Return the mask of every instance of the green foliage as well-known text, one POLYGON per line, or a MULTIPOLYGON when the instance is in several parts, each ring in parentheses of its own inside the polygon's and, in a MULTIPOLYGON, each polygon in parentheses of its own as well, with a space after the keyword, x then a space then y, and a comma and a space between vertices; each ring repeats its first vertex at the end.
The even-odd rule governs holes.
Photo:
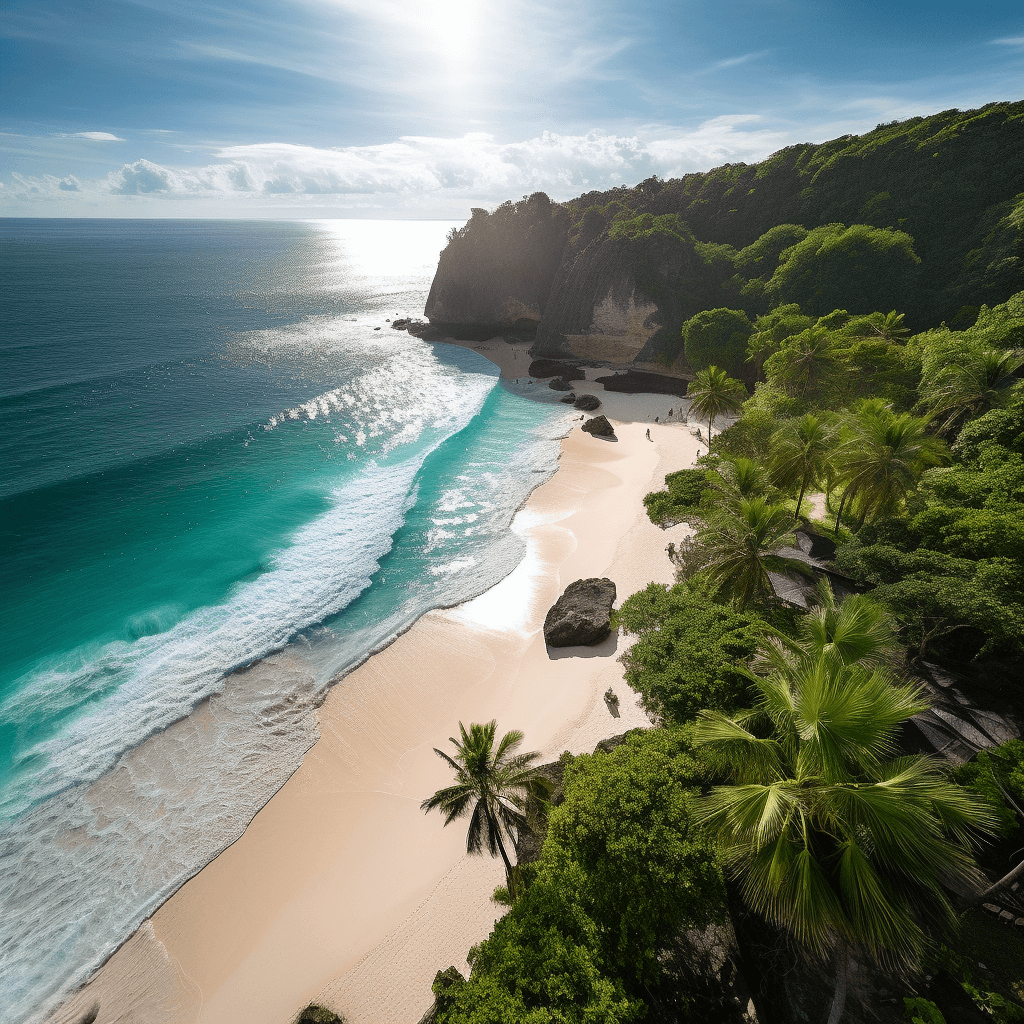
POLYGON ((617 622, 624 632, 638 638, 622 657, 627 683, 641 695, 642 706, 664 724, 684 723, 693 719, 701 708, 734 709, 747 699, 749 681, 739 668, 752 658, 765 633, 765 622, 754 613, 738 613, 709 599, 683 582, 670 587, 654 583, 628 598, 617 613, 617 622))
POLYGON ((802 500, 807 489, 827 484, 833 477, 837 444, 837 431, 824 417, 808 413, 799 419, 785 422, 774 436, 772 446, 772 473, 779 485, 797 494, 796 514, 799 518, 802 500))
POLYGON ((1016 828, 1024 827, 1024 740, 1014 739, 993 749, 980 751, 972 760, 957 769, 955 776, 957 782, 978 792, 991 804, 1000 821, 1003 833, 1008 835, 1016 828))
POLYGON ((548 834, 534 878, 487 939, 470 952, 472 972, 468 982, 448 988, 437 1018, 441 1024, 625 1024, 644 1018, 647 1008, 640 994, 660 973, 658 951, 681 929, 705 924, 720 915, 725 893, 711 846, 691 819, 693 787, 702 781, 703 765, 693 757, 683 737, 660 731, 633 734, 612 753, 578 756, 566 765, 564 802, 550 813, 548 834))
POLYGON ((648 493, 643 500, 647 513, 652 522, 659 524, 684 522, 696 510, 707 487, 706 472, 703 468, 692 468, 669 473, 665 478, 666 490, 648 493))
POLYGON ((1024 363, 1024 358, 1015 352, 988 347, 969 331, 959 332, 931 331, 922 353, 921 405, 936 422, 940 433, 952 433, 967 419, 1007 403, 1011 397, 1017 371, 1024 363))
POLYGON ((948 781, 930 757, 896 757, 896 735, 902 723, 926 707, 915 688, 897 682, 883 664, 890 646, 885 625, 872 602, 854 596, 838 607, 827 592, 821 607, 810 615, 797 640, 770 646, 763 652, 771 671, 753 679, 756 697, 752 710, 731 716, 708 710, 701 717, 696 740, 710 747, 730 782, 714 788, 705 800, 703 814, 717 831, 727 865, 736 875, 747 904, 786 931, 810 953, 826 959, 841 943, 857 943, 881 962, 916 966, 926 946, 928 930, 937 925, 955 927, 956 916, 944 888, 952 876, 971 874, 970 839, 975 830, 990 831, 995 820, 982 799, 948 781))
POLYGON ((718 308, 698 313, 683 324, 681 335, 683 340, 686 359, 694 370, 702 370, 712 365, 722 366, 728 373, 737 374, 744 370, 747 342, 754 327, 744 312, 725 308, 718 308))
POLYGON ((455 774, 456 784, 438 791, 420 804, 425 813, 436 809, 445 816, 444 826, 468 816, 467 853, 479 854, 485 846, 492 858, 500 853, 505 865, 509 892, 515 896, 513 868, 504 845, 503 836, 512 840, 526 825, 526 810, 529 797, 544 797, 547 792, 547 780, 533 763, 539 756, 538 752, 516 753, 524 734, 518 730, 509 730, 495 746, 496 720, 484 724, 472 723, 468 730, 459 722, 460 739, 449 738, 455 749, 455 757, 435 748, 434 752, 448 764, 455 774))
POLYGON ((958 646, 961 654, 972 650, 983 654, 1020 651, 1024 645, 1024 603, 1020 592, 1019 564, 1004 558, 973 561, 922 548, 910 553, 886 544, 865 545, 850 544, 840 547, 834 560, 837 570, 859 581, 875 584, 872 595, 887 607, 899 625, 902 639, 922 658, 942 640, 965 629, 973 629, 983 640, 972 644, 961 635, 958 646))
POLYGON ((967 462, 979 460, 984 445, 994 445, 1009 452, 1024 456, 1024 386, 1016 385, 1008 397, 1005 407, 992 410, 965 425, 958 436, 954 449, 955 455, 967 462))
POLYGON ((625 239, 632 241, 645 240, 657 235, 669 235, 688 242, 693 236, 686 224, 681 220, 678 214, 670 214, 655 216, 647 213, 636 216, 630 216, 631 211, 625 211, 616 217, 609 231, 609 236, 612 240, 625 239))
POLYGON ((904 308, 913 295, 919 273, 920 259, 914 251, 913 239, 904 232, 857 224, 847 227, 841 224, 830 224, 811 231, 804 239, 785 251, 765 290, 774 304, 797 302, 807 312, 819 315, 840 307, 859 313, 867 313, 878 308, 904 308))
POLYGON ((922 997, 904 997, 905 1017, 912 1024, 946 1024, 945 1018, 935 1003, 922 997))
POLYGON ((707 581, 715 598, 729 600, 741 611, 751 604, 770 605, 776 601, 769 573, 808 573, 804 562, 776 554, 778 548, 790 545, 795 523, 791 512, 785 506, 772 503, 764 497, 759 496, 720 507, 715 517, 700 528, 691 544, 683 548, 682 573, 689 578, 700 573, 707 581))
POLYGON ((317 1004, 310 1004, 302 1010, 293 1024, 345 1024, 345 1017, 317 1004))
POLYGON ((713 439, 711 449, 713 453, 733 458, 745 457, 762 464, 768 464, 772 440, 780 423, 772 411, 758 404, 758 396, 763 394, 763 385, 758 385, 755 390, 755 395, 744 406, 742 416, 713 439))
POLYGON ((786 339, 775 353, 766 360, 764 369, 767 385, 803 402, 820 395, 838 368, 834 342, 828 329, 819 323, 795 336, 786 339))
POLYGON ((722 369, 713 365, 698 372, 687 388, 687 397, 691 399, 690 411, 699 417, 708 419, 708 438, 710 442, 713 421, 719 416, 739 412, 746 397, 746 390, 741 382, 731 377, 722 369))
POLYGON ((658 977, 657 953, 681 928, 708 923, 720 915, 725 891, 710 841, 692 821, 692 801, 705 777, 704 763, 694 756, 684 735, 661 730, 636 732, 610 753, 578 756, 564 773, 565 801, 551 813, 543 857, 552 870, 569 876, 573 866, 580 870, 574 880, 587 911, 600 928, 605 959, 631 985, 649 984, 658 977))
POLYGON ((770 278, 775 270, 783 253, 807 237, 808 232, 804 227, 794 224, 780 224, 768 230, 755 241, 741 250, 736 256, 735 265, 747 278, 770 278))
POLYGON ((925 420, 903 413, 897 415, 884 403, 874 400, 864 402, 856 414, 848 418, 843 448, 836 460, 839 478, 846 486, 845 495, 858 507, 860 522, 890 515, 899 510, 925 469, 945 461, 946 449, 942 442, 927 433, 925 420))

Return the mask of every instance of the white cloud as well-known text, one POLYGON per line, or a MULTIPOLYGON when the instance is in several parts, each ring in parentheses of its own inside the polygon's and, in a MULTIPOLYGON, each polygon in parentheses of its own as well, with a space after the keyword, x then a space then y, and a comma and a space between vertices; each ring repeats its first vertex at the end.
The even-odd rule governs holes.
POLYGON ((483 132, 456 138, 407 136, 386 144, 328 149, 282 143, 265 143, 224 147, 215 153, 215 162, 201 166, 172 167, 139 158, 98 179, 15 176, 4 196, 31 203, 39 199, 92 199, 118 203, 161 200, 177 203, 202 200, 247 205, 254 210, 298 203, 301 196, 339 207, 360 206, 411 213, 452 209, 497 202, 540 190, 563 200, 590 190, 635 183, 654 174, 670 178, 723 163, 760 160, 789 141, 782 133, 757 127, 756 115, 715 117, 691 131, 665 127, 647 129, 643 135, 615 135, 596 131, 582 136, 547 133, 524 141, 502 142, 483 132))
POLYGON ((767 55, 767 50, 757 51, 722 60, 717 62, 711 66, 711 70, 719 70, 733 67, 741 65, 750 61, 767 55))
POLYGON ((1024 36, 1019 36, 1017 37, 1007 37, 994 39, 989 42, 995 45, 1018 46, 1024 47, 1024 36))
POLYGON ((113 134, 99 131, 89 131, 73 133, 73 136, 88 139, 94 141, 116 141, 121 142, 126 140, 113 134))

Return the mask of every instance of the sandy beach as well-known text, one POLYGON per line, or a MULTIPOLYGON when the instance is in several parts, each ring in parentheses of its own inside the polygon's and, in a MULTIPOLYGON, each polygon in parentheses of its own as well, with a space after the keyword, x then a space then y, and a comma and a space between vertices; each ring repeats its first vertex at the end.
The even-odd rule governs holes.
MULTIPOLYGON (((591 382, 584 390, 599 395, 619 437, 612 443, 581 432, 578 421, 563 441, 558 473, 534 492, 512 524, 528 545, 524 559, 509 577, 475 600, 454 609, 432 612, 332 688, 319 713, 320 737, 298 769, 235 842, 165 903, 51 1019, 76 1024, 97 1008, 96 1024, 126 1021, 168 1024, 284 1024, 311 1000, 334 1008, 352 1024, 414 1024, 430 1004, 434 972, 453 964, 468 973, 465 957, 503 911, 489 897, 503 878, 501 860, 466 856, 464 827, 421 812, 420 801, 449 782, 450 772, 432 748, 446 747, 459 722, 498 720, 499 731, 523 729, 526 747, 553 761, 562 751, 587 752, 602 738, 649 723, 621 676, 622 639, 613 636, 597 647, 547 650, 541 629, 545 613, 567 584, 584 577, 608 576, 616 583, 619 602, 651 581, 672 581, 665 545, 686 535, 685 526, 663 531, 647 521, 641 497, 661 485, 664 473, 693 464, 699 444, 684 423, 652 423, 681 402, 669 396, 607 394, 591 382), (610 714, 601 696, 610 685, 620 697, 619 716, 610 714)), ((471 346, 501 365, 504 376, 523 376, 529 364, 517 347, 498 341, 471 346)), ((273 658, 252 671, 273 672, 273 658)))

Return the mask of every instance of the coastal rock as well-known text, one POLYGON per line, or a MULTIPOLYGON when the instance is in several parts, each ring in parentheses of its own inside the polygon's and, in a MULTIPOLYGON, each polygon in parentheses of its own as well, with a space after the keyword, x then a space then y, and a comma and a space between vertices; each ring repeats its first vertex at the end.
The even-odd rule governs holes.
POLYGON ((601 402, 596 396, 589 394, 585 394, 575 397, 574 406, 577 410, 584 411, 592 411, 597 409, 601 406, 601 402))
POLYGON ((574 392, 570 392, 570 393, 562 397, 559 401, 566 404, 573 404, 577 401, 577 397, 574 392))
POLYGON ((611 633, 610 616, 616 593, 616 587, 612 580, 605 578, 590 578, 572 583, 547 613, 543 627, 546 643, 552 647, 565 647, 598 644, 611 633))
POLYGON ((581 429, 595 436, 610 438, 614 439, 616 437, 613 426, 604 415, 600 415, 585 422, 581 429))
POLYGON ((548 385, 550 389, 558 391, 571 391, 571 383, 563 377, 555 377, 550 381, 548 385))
POLYGON ((539 379, 561 376, 568 380, 582 380, 585 376, 580 367, 575 364, 555 359, 533 359, 528 370, 529 376, 539 379))

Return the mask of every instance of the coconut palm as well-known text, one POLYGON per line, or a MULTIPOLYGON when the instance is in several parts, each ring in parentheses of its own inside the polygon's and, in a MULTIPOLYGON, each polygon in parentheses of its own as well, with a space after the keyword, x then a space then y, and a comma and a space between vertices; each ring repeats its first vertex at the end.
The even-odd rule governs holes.
POLYGON ((772 471, 780 486, 799 488, 795 516, 799 517, 803 498, 808 486, 817 486, 829 476, 831 462, 834 457, 836 448, 836 430, 821 417, 809 412, 799 419, 790 421, 778 431, 772 441, 772 471))
POLYGON ((757 695, 753 708, 730 717, 714 710, 700 713, 696 740, 715 752, 728 783, 715 787, 703 801, 702 816, 717 829, 727 870, 737 879, 744 899, 758 913, 790 934, 812 958, 832 961, 837 977, 829 1024, 840 1020, 844 1006, 847 954, 852 945, 887 967, 911 968, 919 964, 931 925, 955 926, 956 917, 944 887, 952 880, 978 878, 970 853, 971 837, 995 829, 995 816, 979 796, 950 783, 936 763, 925 756, 899 756, 895 737, 902 723, 928 706, 916 689, 897 682, 887 668, 854 660, 859 649, 882 661, 884 630, 864 600, 858 598, 852 613, 826 607, 796 643, 766 650, 767 676, 749 674, 757 695))
POLYGON ((778 555, 776 550, 792 540, 793 517, 785 506, 771 504, 764 497, 740 498, 734 507, 725 506, 709 525, 698 534, 695 548, 700 557, 692 568, 706 571, 714 591, 721 596, 728 596, 741 611, 752 601, 771 601, 774 594, 769 572, 788 573, 793 571, 806 574, 808 569, 804 562, 778 555))
POLYGON ((738 510, 740 501, 762 495, 768 490, 767 475, 759 464, 745 457, 723 460, 718 466, 715 473, 709 475, 709 486, 714 496, 712 508, 725 507, 734 511, 738 510))
POLYGON ((944 461, 947 451, 944 442, 926 432, 927 421, 907 413, 895 415, 890 407, 876 400, 863 402, 859 412, 848 420, 846 442, 837 455, 837 462, 846 487, 837 517, 837 529, 843 506, 848 498, 860 506, 859 526, 870 516, 890 514, 900 505, 926 468, 944 461))
POLYGON ((691 401, 690 409, 699 417, 708 419, 708 444, 710 448, 712 426, 714 419, 721 415, 739 412, 747 395, 745 386, 738 380, 729 376, 723 369, 713 365, 697 373, 687 389, 687 395, 691 401))
POLYGON ((921 384, 922 404, 928 411, 931 418, 942 421, 937 429, 940 434, 952 433, 957 425, 1003 403, 1009 397, 1011 388, 1017 381, 1016 373, 1024 362, 1024 357, 1015 351, 978 350, 964 354, 958 362, 927 369, 921 384))
POLYGON ((496 720, 483 724, 472 723, 468 730, 459 722, 461 741, 451 737, 456 753, 453 757, 435 747, 435 753, 449 764, 457 776, 455 785, 440 790, 420 804, 423 811, 440 810, 445 816, 444 826, 468 814, 467 851, 472 854, 480 853, 485 844, 491 856, 500 855, 505 864, 509 893, 514 896, 514 871, 503 841, 503 834, 513 843, 526 824, 526 806, 530 796, 542 797, 547 791, 547 781, 532 763, 540 756, 537 752, 515 753, 524 738, 520 730, 511 730, 504 735, 495 750, 496 720))
POLYGON ((882 340, 898 343, 906 340, 911 331, 904 325, 904 314, 898 313, 894 310, 886 314, 876 313, 857 319, 857 326, 860 331, 852 336, 858 340, 882 340))
POLYGON ((802 400, 810 387, 826 375, 835 365, 834 346, 833 341, 827 329, 816 325, 804 331, 787 342, 783 349, 786 357, 785 363, 779 376, 783 384, 799 387, 799 396, 802 400))

